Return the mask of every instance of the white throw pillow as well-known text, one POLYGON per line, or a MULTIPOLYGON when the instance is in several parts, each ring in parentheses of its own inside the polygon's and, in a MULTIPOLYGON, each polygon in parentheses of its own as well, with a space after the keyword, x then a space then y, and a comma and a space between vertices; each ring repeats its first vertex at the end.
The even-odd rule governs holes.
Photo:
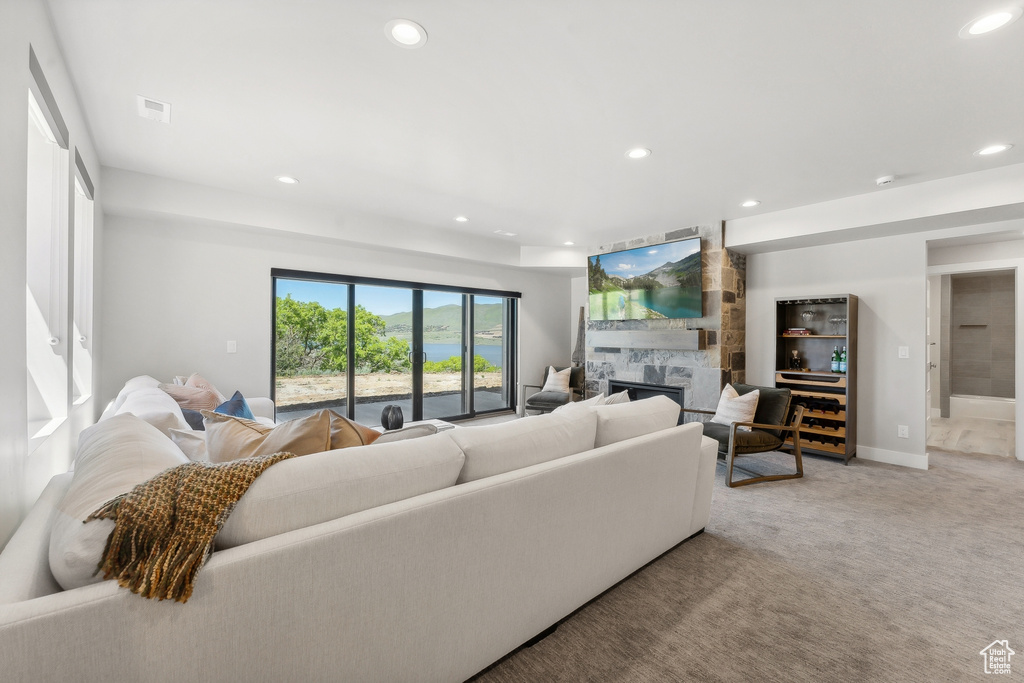
POLYGON ((603 405, 611 405, 630 402, 628 391, 622 391, 608 396, 600 403, 603 405))
POLYGON ((596 396, 583 400, 570 402, 556 408, 551 412, 555 413, 574 410, 589 406, 594 406, 603 404, 605 397, 603 393, 596 396))
POLYGON ((571 368, 567 368, 556 372, 552 365, 548 369, 547 377, 541 390, 543 392, 549 391, 566 393, 569 392, 569 387, 571 368))
POLYGON ((169 435, 171 439, 178 447, 188 459, 194 462, 208 462, 209 458, 206 446, 205 431, 199 430, 193 430, 171 429, 169 435))
POLYGON ((217 548, 227 548, 346 516, 358 512, 454 485, 465 460, 463 453, 448 435, 451 431, 412 440, 352 447, 307 455, 279 462, 258 477, 239 501, 216 538, 217 548))
POLYGON ((186 429, 190 428, 177 402, 158 387, 146 387, 129 392, 114 415, 130 413, 150 424, 162 432, 165 436, 169 436, 170 429, 186 429))
POLYGON ((95 520, 83 525, 84 520, 107 502, 169 468, 189 462, 175 444, 150 424, 131 414, 121 414, 87 428, 81 433, 72 482, 57 508, 51 531, 49 550, 50 569, 57 582, 66 590, 101 581, 98 568, 107 539, 114 526, 113 520, 95 520))
POLYGON ((524 418, 493 425, 453 429, 448 432, 465 454, 465 464, 459 477, 458 484, 507 472, 593 449, 596 430, 595 408, 588 408, 524 418))
POLYGON ((595 442, 596 448, 639 436, 670 428, 678 424, 680 408, 676 402, 666 396, 660 395, 641 400, 609 405, 596 406, 593 410, 597 417, 597 428, 595 442))
MULTIPOLYGON (((754 390, 741 396, 730 383, 723 389, 715 415, 711 418, 711 422, 727 425, 731 425, 735 422, 752 422, 759 398, 759 390, 754 390)), ((741 427, 737 430, 750 431, 750 427, 741 427)))

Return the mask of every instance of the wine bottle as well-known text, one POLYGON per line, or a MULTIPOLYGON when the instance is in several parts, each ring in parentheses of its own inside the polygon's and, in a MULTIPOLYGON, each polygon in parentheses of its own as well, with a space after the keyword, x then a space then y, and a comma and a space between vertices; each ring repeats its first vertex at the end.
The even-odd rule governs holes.
POLYGON ((844 374, 847 372, 848 364, 847 355, 847 351, 846 346, 844 346, 841 353, 839 363, 839 372, 844 374))
POLYGON ((831 372, 835 373, 839 373, 840 357, 840 353, 837 345, 834 348, 834 352, 831 359, 831 372))

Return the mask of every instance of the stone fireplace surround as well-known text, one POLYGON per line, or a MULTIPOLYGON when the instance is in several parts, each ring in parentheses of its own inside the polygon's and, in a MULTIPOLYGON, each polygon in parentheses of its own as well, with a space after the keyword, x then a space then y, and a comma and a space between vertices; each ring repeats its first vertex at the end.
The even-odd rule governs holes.
MULTIPOLYGON (((728 252, 723 247, 723 223, 711 225, 701 225, 602 246, 597 253, 617 251, 699 236, 702 244, 703 317, 696 319, 675 319, 604 321, 586 320, 586 387, 588 396, 608 391, 608 379, 637 383, 684 387, 685 407, 714 409, 725 383, 745 381, 745 256, 728 252), (674 338, 673 331, 680 331, 702 329, 701 349, 650 348, 652 331, 668 340, 674 338), (609 336, 591 333, 614 329, 625 343, 618 347, 594 346, 593 339, 609 336), (635 337, 642 348, 630 346, 630 332, 636 332, 635 337)), ((666 346, 677 346, 671 342, 666 342, 666 346)))

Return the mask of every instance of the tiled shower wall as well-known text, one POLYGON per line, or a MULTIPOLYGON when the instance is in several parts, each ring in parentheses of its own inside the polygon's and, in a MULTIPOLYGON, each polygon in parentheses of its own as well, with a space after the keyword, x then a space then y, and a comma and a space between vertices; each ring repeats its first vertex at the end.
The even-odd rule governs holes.
POLYGON ((970 395, 1014 398, 1015 351, 1015 279, 1013 271, 995 271, 988 273, 960 274, 950 276, 950 392, 954 395, 970 395))

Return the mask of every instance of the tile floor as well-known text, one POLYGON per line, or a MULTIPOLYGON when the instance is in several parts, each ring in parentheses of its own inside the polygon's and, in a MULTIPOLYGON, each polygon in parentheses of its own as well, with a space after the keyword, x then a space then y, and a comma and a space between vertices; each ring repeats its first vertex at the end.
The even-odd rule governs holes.
POLYGON ((956 453, 981 454, 1015 457, 1015 422, 1011 421, 973 418, 931 418, 927 443, 927 448, 956 453))

